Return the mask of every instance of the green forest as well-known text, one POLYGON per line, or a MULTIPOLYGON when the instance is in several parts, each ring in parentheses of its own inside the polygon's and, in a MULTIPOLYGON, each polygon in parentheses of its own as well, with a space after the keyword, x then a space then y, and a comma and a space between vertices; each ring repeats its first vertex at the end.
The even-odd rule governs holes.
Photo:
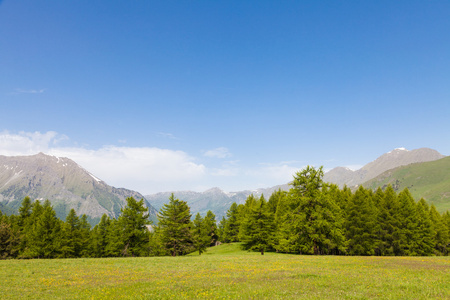
POLYGON ((54 258, 185 255, 197 251, 200 255, 210 247, 222 243, 241 242, 243 248, 250 251, 257 251, 263 254, 268 251, 283 253, 325 255, 425 256, 448 255, 450 246, 450 212, 440 214, 433 205, 429 206, 424 199, 415 201, 407 188, 397 194, 391 186, 373 191, 360 186, 355 192, 346 187, 342 189, 335 185, 323 182, 323 169, 309 166, 295 174, 289 192, 278 190, 267 199, 250 195, 243 204, 232 203, 224 218, 218 222, 211 210, 203 217, 199 214, 193 217, 186 202, 178 199, 172 194, 168 201, 158 213, 158 224, 151 224, 143 199, 127 198, 127 203, 116 220, 104 215, 100 222, 92 228, 85 215, 78 216, 73 208, 64 220, 58 219, 50 201, 33 201, 28 197, 24 198, 17 214, 8 216, 0 212, 0 259, 15 258, 54 258))

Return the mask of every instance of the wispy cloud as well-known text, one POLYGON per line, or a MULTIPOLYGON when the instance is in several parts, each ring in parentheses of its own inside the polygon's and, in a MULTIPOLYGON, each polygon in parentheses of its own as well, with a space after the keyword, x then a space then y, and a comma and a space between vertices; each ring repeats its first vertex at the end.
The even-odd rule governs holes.
POLYGON ((47 90, 45 89, 28 89, 30 90, 24 89, 15 89, 15 92, 11 93, 12 94, 40 94, 45 92, 47 90))
POLYGON ((178 140, 180 139, 171 133, 162 132, 158 132, 157 135, 164 138, 176 140, 178 140))
POLYGON ((224 147, 220 147, 213 149, 205 151, 204 151, 203 155, 207 157, 222 158, 227 158, 232 156, 232 155, 228 149, 224 147))

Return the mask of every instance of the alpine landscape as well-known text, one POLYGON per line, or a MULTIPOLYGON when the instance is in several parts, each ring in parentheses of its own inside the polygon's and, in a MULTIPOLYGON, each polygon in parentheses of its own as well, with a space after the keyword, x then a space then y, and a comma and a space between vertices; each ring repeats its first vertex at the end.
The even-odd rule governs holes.
POLYGON ((450 299, 450 22, 448 1, 310 1, 233 1, 86 1, 0 0, 0 299, 406 299, 450 299))

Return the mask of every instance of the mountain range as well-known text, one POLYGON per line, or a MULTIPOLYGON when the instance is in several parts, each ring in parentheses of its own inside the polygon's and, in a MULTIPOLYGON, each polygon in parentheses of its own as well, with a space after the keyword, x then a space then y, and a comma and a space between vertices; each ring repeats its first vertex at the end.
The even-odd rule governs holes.
MULTIPOLYGON (((446 157, 437 151, 429 148, 422 148, 410 151, 404 148, 398 148, 382 155, 375 160, 363 166, 361 169, 354 171, 344 167, 337 167, 324 174, 324 181, 337 184, 341 187, 345 185, 351 187, 355 187, 381 174, 390 169, 415 163, 421 163, 438 160, 446 157)), ((281 189, 286 191, 290 189, 289 183, 283 185, 279 185, 269 188, 263 188, 255 190, 249 190, 227 193, 218 188, 214 188, 203 192, 183 191, 179 191, 160 193, 144 196, 155 208, 159 209, 167 202, 171 192, 178 198, 187 202, 190 207, 193 214, 199 212, 204 216, 209 209, 215 214, 218 221, 225 215, 228 209, 233 202, 240 204, 244 203, 247 197, 252 194, 256 196, 264 195, 267 200, 275 190, 281 189)))
MULTIPOLYGON (((264 195, 267 199, 276 189, 289 190, 289 183, 268 188, 227 193, 218 188, 213 188, 204 192, 182 191, 165 192, 144 196, 137 192, 123 188, 117 188, 110 186, 68 158, 61 158, 40 153, 32 156, 0 156, 0 210, 8 214, 16 213, 24 197, 29 196, 33 199, 50 200, 59 218, 64 219, 71 208, 75 209, 78 215, 86 214, 92 224, 96 224, 104 213, 115 219, 120 213, 120 209, 126 204, 126 198, 144 199, 152 220, 156 220, 157 212, 168 200, 172 192, 178 198, 187 202, 194 216, 198 211, 204 216, 209 209, 216 215, 216 220, 220 220, 234 201, 238 204, 244 203, 247 197, 252 194, 256 196, 264 195)), ((435 150, 427 148, 422 148, 410 151, 403 148, 397 148, 379 157, 358 170, 354 171, 344 167, 337 167, 324 174, 324 181, 337 184, 341 187, 345 185, 353 188, 361 184, 374 189, 379 186, 383 187, 390 183, 397 189, 408 187, 416 198, 422 197, 434 203, 439 210, 450 209, 450 174, 450 158, 446 157, 435 150)))
MULTIPOLYGON (((86 214, 91 223, 97 223, 104 213, 115 219, 120 213, 120 209, 126 205, 126 198, 133 197, 138 200, 146 198, 140 193, 123 188, 117 188, 110 186, 68 158, 61 158, 40 153, 32 156, 0 156, 0 209, 7 213, 16 213, 24 197, 28 196, 33 200, 50 200, 59 218, 64 219, 69 211, 74 208, 78 215, 86 214)), ((157 211, 145 200, 152 220, 156 218, 157 211)))

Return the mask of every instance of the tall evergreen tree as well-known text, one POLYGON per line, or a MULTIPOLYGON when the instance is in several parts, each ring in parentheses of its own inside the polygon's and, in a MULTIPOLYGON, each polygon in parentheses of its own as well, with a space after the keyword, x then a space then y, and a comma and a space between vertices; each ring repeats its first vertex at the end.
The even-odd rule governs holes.
POLYGON ((227 218, 226 222, 224 226, 223 241, 226 242, 235 242, 239 241, 238 237, 240 224, 240 220, 239 216, 238 205, 234 202, 233 202, 227 212, 227 218))
POLYGON ((377 242, 377 225, 378 227, 377 218, 377 211, 372 201, 372 197, 367 190, 360 186, 353 196, 348 205, 346 214, 347 216, 345 224, 348 243, 348 253, 352 255, 374 255, 377 242))
POLYGON ((149 238, 149 233, 146 225, 150 225, 148 210, 144 205, 144 200, 137 201, 132 197, 126 198, 127 204, 121 211, 122 212, 118 220, 122 232, 121 232, 124 243, 124 247, 121 252, 125 256, 141 256, 146 255, 149 238))
POLYGON ((193 248, 193 240, 191 230, 192 225, 190 219, 191 218, 190 209, 186 202, 178 199, 174 197, 173 193, 169 198, 169 203, 164 205, 161 209, 158 217, 159 221, 159 228, 161 232, 161 240, 164 246, 172 256, 184 255, 190 252, 193 248))
POLYGON ((246 217, 242 222, 240 234, 244 249, 261 252, 262 255, 272 248, 273 236, 274 231, 273 216, 270 211, 263 194, 255 204, 256 205, 252 205, 246 217))
POLYGON ((210 229, 205 219, 201 217, 200 213, 197 213, 195 218, 193 222, 192 235, 193 237, 194 247, 199 253, 199 255, 206 251, 207 247, 209 247, 210 246, 211 238, 209 234, 210 229))
POLYGON ((218 230, 217 223, 215 218, 215 214, 210 210, 209 209, 204 219, 205 226, 207 229, 207 234, 209 237, 209 247, 215 246, 217 241, 218 241, 219 236, 218 235, 218 230))
POLYGON ((48 200, 47 199, 41 209, 39 206, 39 202, 35 200, 33 210, 37 215, 33 216, 33 212, 30 217, 34 219, 30 232, 28 232, 27 240, 27 247, 23 253, 24 257, 33 258, 54 258, 59 255, 60 247, 59 248, 60 240, 60 230, 62 221, 61 221, 56 217, 56 213, 48 200), (37 212, 41 210, 41 213, 37 212))
POLYGON ((430 216, 429 207, 425 200, 422 198, 417 204, 417 236, 415 242, 415 254, 423 256, 432 255, 434 246, 434 232, 433 225, 431 222, 430 216))
POLYGON ((418 236, 416 204, 413 198, 408 189, 404 189, 403 191, 398 194, 399 210, 397 216, 399 222, 399 226, 396 237, 397 237, 397 248, 396 255, 417 255, 416 252, 417 247, 416 242, 419 238, 418 236))
POLYGON ((376 252, 377 255, 395 255, 398 248, 398 234, 400 225, 399 218, 399 204, 397 195, 393 189, 391 185, 388 185, 384 191, 384 195, 382 199, 379 207, 378 222, 380 226, 380 230, 378 235, 380 239, 376 252))
POLYGON ((92 255, 95 257, 107 257, 106 251, 106 247, 108 243, 107 236, 109 227, 111 223, 111 220, 107 214, 103 214, 99 224, 96 225, 91 232, 92 250, 92 255))
POLYGON ((448 255, 448 247, 450 247, 449 243, 449 239, 447 227, 441 215, 437 211, 434 205, 431 205, 430 210, 430 219, 432 223, 433 227, 434 235, 434 244, 435 254, 441 254, 448 255))
POLYGON ((293 187, 289 193, 289 201, 292 209, 286 214, 285 220, 280 228, 279 235, 279 250, 283 252, 289 252, 311 254, 328 254, 345 252, 346 242, 343 232, 343 224, 344 220, 340 208, 333 200, 329 194, 322 193, 323 181, 323 168, 316 169, 312 167, 308 166, 303 171, 297 172, 292 183, 293 187))
POLYGON ((66 220, 62 228, 62 243, 60 247, 61 257, 79 257, 81 252, 80 222, 79 219, 74 209, 71 209, 69 213, 66 218, 66 220))

